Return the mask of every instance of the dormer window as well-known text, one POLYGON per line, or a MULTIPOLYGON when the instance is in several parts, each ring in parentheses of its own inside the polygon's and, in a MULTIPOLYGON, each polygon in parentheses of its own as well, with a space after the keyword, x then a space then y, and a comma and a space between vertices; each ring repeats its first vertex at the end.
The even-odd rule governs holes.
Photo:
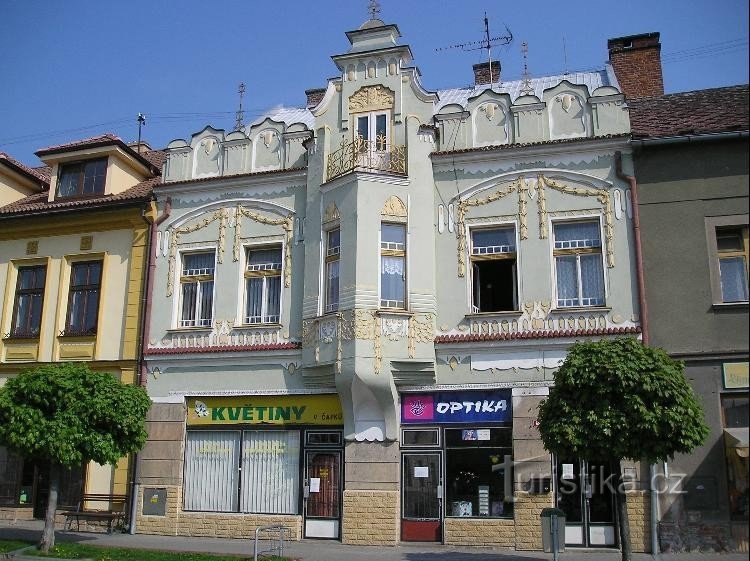
POLYGON ((57 189, 57 197, 63 198, 68 197, 76 197, 97 195, 104 193, 107 165, 107 157, 98 159, 71 163, 61 164, 57 189))

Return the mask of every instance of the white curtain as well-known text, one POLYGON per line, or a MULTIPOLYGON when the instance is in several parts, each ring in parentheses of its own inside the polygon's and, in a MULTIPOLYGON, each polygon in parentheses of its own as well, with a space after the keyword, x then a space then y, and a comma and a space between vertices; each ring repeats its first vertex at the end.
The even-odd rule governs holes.
POLYGON ((184 476, 184 510, 223 512, 237 511, 238 501, 238 467, 240 439, 240 431, 191 431, 187 433, 186 444, 184 476))
POLYGON ((557 296, 558 302, 558 306, 575 306, 578 298, 576 260, 575 256, 556 257, 557 296))
POLYGON ((300 438, 299 431, 244 431, 243 438, 241 497, 240 507, 242 512, 281 514, 294 514, 298 513, 299 487, 299 466, 300 438))
POLYGON ((399 302, 404 302, 404 258, 399 256, 381 256, 381 300, 387 300, 399 302))
POLYGON ((583 305, 593 305, 597 306, 604 305, 604 289, 603 272, 601 254, 588 254, 580 256, 581 277, 583 305))
POLYGON ((748 300, 748 283, 746 273, 746 267, 744 258, 740 257, 720 258, 720 273, 722 296, 722 302, 736 302, 748 300))

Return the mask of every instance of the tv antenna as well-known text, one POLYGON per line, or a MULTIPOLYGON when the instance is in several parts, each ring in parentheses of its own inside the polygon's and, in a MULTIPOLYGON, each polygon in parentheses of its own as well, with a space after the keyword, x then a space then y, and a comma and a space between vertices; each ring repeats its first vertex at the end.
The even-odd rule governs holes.
POLYGON ((246 87, 243 81, 238 85, 239 100, 239 104, 238 109, 236 113, 236 118, 234 128, 235 131, 240 131, 244 132, 244 113, 242 104, 244 95, 246 91, 246 87))
POLYGON ((460 49, 464 51, 486 50, 490 71, 490 83, 494 81, 492 75, 492 58, 491 51, 492 47, 509 45, 513 39, 513 34, 505 24, 505 35, 500 35, 495 37, 491 37, 489 28, 489 24, 486 12, 484 14, 484 33, 485 37, 481 40, 455 44, 445 47, 436 49, 437 52, 452 49, 460 49))
POLYGON ((142 128, 146 123, 146 117, 140 111, 137 116, 138 130, 138 138, 137 153, 140 154, 141 150, 141 136, 142 128))

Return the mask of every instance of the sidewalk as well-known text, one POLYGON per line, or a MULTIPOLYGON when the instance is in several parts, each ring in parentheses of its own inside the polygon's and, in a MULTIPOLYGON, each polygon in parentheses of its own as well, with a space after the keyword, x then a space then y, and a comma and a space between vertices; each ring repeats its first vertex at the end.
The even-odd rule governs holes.
MULTIPOLYGON (((403 544, 395 547, 349 546, 334 541, 304 540, 300 542, 285 543, 283 555, 304 561, 533 561, 550 561, 553 555, 537 552, 518 552, 510 550, 481 547, 471 548, 418 544, 403 544)), ((56 537, 57 542, 71 541, 103 546, 244 555, 246 559, 252 559, 253 543, 251 539, 193 538, 166 536, 64 532, 58 531, 56 537)), ((37 541, 41 535, 42 521, 32 522, 0 523, 0 539, 20 539, 37 541)), ((620 561, 620 551, 601 550, 570 550, 559 555, 560 561, 620 561)), ((680 554, 660 555, 661 561, 747 561, 747 554, 686 553, 680 554)), ((644 554, 633 554, 633 561, 651 561, 654 557, 644 554)))

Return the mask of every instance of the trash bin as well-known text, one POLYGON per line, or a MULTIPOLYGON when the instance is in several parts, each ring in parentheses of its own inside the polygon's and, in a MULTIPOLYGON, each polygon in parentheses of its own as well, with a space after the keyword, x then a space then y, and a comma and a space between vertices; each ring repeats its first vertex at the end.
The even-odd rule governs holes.
POLYGON ((556 554, 560 552, 564 552, 565 538, 565 527, 566 521, 564 512, 557 508, 544 508, 540 515, 542 527, 542 539, 544 552, 556 554))

